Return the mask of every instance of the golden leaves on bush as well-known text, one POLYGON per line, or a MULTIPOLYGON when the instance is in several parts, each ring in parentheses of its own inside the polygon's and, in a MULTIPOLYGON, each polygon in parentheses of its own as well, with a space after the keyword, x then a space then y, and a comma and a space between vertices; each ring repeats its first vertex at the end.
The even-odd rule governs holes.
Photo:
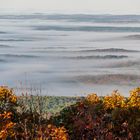
POLYGON ((130 97, 128 99, 127 107, 134 107, 140 109, 140 88, 137 88, 135 89, 130 92, 130 97))
POLYGON ((0 89, 0 101, 5 101, 6 102, 7 101, 12 103, 16 103, 17 99, 17 97, 13 94, 13 90, 8 88, 9 87, 3 86, 1 86, 0 89))
POLYGON ((0 139, 4 140, 8 137, 13 137, 15 134, 13 128, 15 125, 16 124, 11 121, 12 113, 10 112, 5 112, 1 114, 0 115, 0 139))
POLYGON ((13 117, 12 111, 12 107, 14 107, 14 105, 17 101, 17 97, 14 95, 12 90, 5 86, 1 86, 0 89, 0 108, 3 110, 0 110, 0 139, 4 140, 8 137, 11 138, 13 137, 15 133, 14 134, 14 129, 13 129, 15 125, 16 124, 12 122, 12 115, 13 117))
POLYGON ((121 96, 119 92, 118 91, 114 91, 109 97, 109 95, 104 97, 103 103, 105 107, 105 109, 114 109, 116 107, 125 107, 126 105, 124 96, 121 96))
POLYGON ((92 93, 94 94, 90 94, 86 97, 86 101, 87 101, 92 104, 96 104, 99 103, 100 99, 97 95, 98 94, 92 93))
MULTIPOLYGON (((127 108, 134 107, 140 109, 140 88, 137 88, 135 89, 130 92, 130 96, 127 98, 126 98, 119 93, 118 91, 114 91, 111 95, 108 95, 103 98, 103 102, 105 109, 113 109, 117 107, 120 108, 127 108)), ((93 104, 95 104, 99 102, 100 100, 100 98, 95 94, 89 94, 86 98, 87 101, 93 104)))
POLYGON ((63 127, 57 127, 53 125, 49 124, 46 128, 43 128, 38 131, 38 136, 37 140, 40 139, 38 140, 43 140, 44 138, 48 140, 50 139, 53 140, 68 140, 68 135, 65 128, 63 127))
POLYGON ((54 126, 50 125, 48 125, 48 127, 51 131, 50 130, 50 135, 52 138, 52 140, 59 140, 57 139, 62 140, 67 140, 68 136, 66 132, 66 129, 64 127, 60 127, 58 128, 54 126))

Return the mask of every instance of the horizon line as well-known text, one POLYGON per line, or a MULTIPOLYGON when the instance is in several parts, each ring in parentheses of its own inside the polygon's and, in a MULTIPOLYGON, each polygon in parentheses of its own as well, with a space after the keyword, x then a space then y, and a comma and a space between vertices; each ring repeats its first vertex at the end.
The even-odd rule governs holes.
POLYGON ((108 16, 140 16, 140 12, 139 14, 133 13, 127 13, 129 14, 123 13, 88 13, 80 12, 76 13, 70 12, 65 13, 61 12, 47 12, 49 11, 45 12, 20 12, 22 11, 18 12, 17 11, 15 12, 5 11, 7 12, 3 11, 5 12, 1 12, 0 15, 6 14, 7 15, 14 15, 12 14, 17 15, 27 15, 31 14, 31 15, 35 14, 38 15, 36 14, 40 15, 38 14, 42 15, 40 14, 53 15, 90 15, 88 16, 92 15, 90 16, 94 15, 97 16, 95 15, 99 16, 101 15, 108 16))
POLYGON ((43 10, 22 10, 8 9, 10 10, 4 9, 0 9, 0 15, 3 14, 56 14, 61 15, 59 14, 66 15, 140 15, 140 12, 116 12, 118 11, 114 12, 110 12, 112 11, 107 12, 97 11, 93 11, 89 10, 88 12, 88 10, 84 11, 73 11, 57 10, 47 10, 49 11, 43 10))

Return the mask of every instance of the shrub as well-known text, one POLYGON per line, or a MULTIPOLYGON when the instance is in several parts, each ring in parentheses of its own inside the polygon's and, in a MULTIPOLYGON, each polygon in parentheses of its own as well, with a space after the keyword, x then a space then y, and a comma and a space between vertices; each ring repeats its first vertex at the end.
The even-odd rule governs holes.
POLYGON ((15 134, 14 128, 16 124, 14 121, 15 108, 16 106, 17 98, 14 94, 12 89, 7 89, 9 88, 5 86, 1 86, 0 89, 0 139, 5 140, 7 138, 13 138, 15 134))
POLYGON ((40 140, 80 140, 78 139, 85 140, 115 140, 119 139, 134 140, 140 140, 140 88, 136 88, 130 92, 130 96, 127 98, 123 96, 117 91, 115 91, 110 95, 103 97, 99 97, 95 94, 90 94, 85 98, 81 100, 70 106, 64 108, 60 113, 55 116, 51 117, 49 121, 42 112, 42 107, 43 109, 45 101, 43 96, 23 96, 20 98, 15 95, 12 90, 7 87, 2 86, 0 89, 0 139, 5 140, 19 139, 40 140), (28 102, 28 109, 27 107, 28 102))
POLYGON ((132 108, 136 108, 140 109, 140 88, 137 88, 133 90, 130 92, 130 97, 128 99, 127 107, 132 108))
POLYGON ((125 99, 126 101, 125 97, 121 96, 119 92, 118 91, 114 91, 111 95, 112 96, 105 96, 103 100, 104 108, 108 110, 111 110, 117 107, 119 108, 124 107, 126 106, 126 102, 125 99))
POLYGON ((91 104, 96 104, 100 102, 100 98, 96 95, 98 94, 92 93, 94 94, 88 94, 87 98, 86 96, 86 101, 91 104))
POLYGON ((140 94, 140 88, 138 88, 131 91, 130 95, 131 96, 127 98, 121 95, 118 91, 114 91, 111 95, 106 96, 102 98, 99 97, 95 94, 91 94, 87 96, 84 100, 62 110, 59 115, 51 119, 51 122, 58 126, 64 126, 67 130, 70 137, 70 139, 79 140, 79 139, 88 140, 96 139, 97 140, 113 140, 120 139, 139 140, 140 138, 140 110, 139 106, 140 100, 139 102, 140 94))

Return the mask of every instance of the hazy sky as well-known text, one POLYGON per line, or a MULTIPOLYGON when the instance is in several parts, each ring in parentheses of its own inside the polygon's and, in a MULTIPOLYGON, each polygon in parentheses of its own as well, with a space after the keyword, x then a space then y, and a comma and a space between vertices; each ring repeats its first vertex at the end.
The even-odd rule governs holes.
POLYGON ((100 13, 108 14, 106 13, 115 14, 140 14, 140 0, 0 0, 0 12, 9 11, 13 12, 17 11, 17 12, 21 11, 25 12, 29 11, 34 12, 51 12, 49 11, 56 12, 64 12, 62 11, 71 12, 89 12, 102 14, 100 13))

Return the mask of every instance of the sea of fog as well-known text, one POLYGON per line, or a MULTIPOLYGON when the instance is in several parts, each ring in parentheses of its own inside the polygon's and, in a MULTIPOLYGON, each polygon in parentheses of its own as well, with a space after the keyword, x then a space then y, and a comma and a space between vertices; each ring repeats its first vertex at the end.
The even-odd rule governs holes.
POLYGON ((29 15, 0 15, 0 85, 7 85, 20 91, 25 89, 28 90, 34 94, 35 89, 39 89, 39 94, 46 95, 66 96, 85 95, 89 93, 98 93, 98 95, 103 95, 111 93, 111 91, 118 89, 123 95, 128 96, 128 91, 140 85, 140 16, 136 15, 124 15, 120 16, 106 15, 73 15, 41 14, 33 14, 29 15))

